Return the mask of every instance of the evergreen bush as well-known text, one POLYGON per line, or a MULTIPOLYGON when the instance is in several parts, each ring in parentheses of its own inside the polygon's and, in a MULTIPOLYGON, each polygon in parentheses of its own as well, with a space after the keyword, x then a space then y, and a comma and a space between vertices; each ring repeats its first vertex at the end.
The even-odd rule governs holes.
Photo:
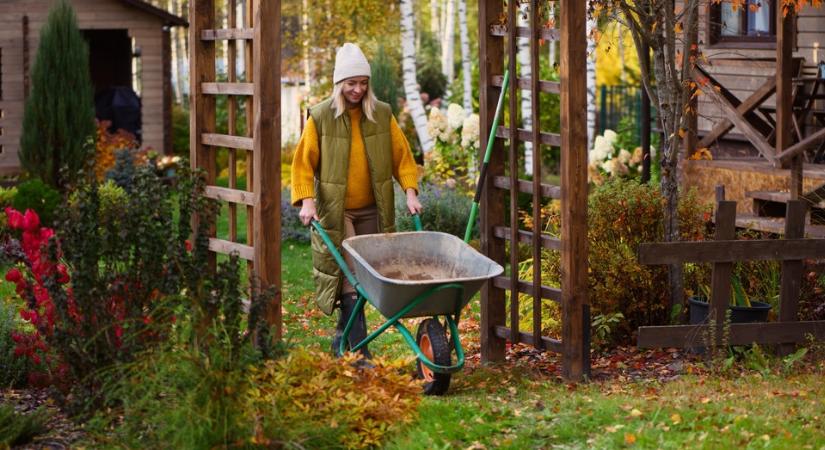
POLYGON ((60 195, 56 190, 39 179, 31 179, 20 184, 17 188, 17 192, 12 201, 11 204, 16 210, 24 212, 28 209, 35 211, 45 225, 50 226, 54 223, 55 213, 61 201, 60 195))
POLYGON ((46 22, 42 29, 36 58, 31 71, 31 91, 25 105, 19 157, 23 168, 53 187, 60 189, 73 180, 78 172, 85 167, 94 150, 92 140, 95 133, 95 114, 93 100, 93 89, 89 72, 88 47, 78 28, 75 13, 67 0, 58 0, 50 11, 46 22))
POLYGON ((372 89, 378 99, 387 103, 391 106, 393 114, 398 115, 398 98, 400 94, 399 85, 399 79, 397 71, 387 55, 383 45, 380 45, 376 54, 371 64, 371 77, 370 81, 372 89))

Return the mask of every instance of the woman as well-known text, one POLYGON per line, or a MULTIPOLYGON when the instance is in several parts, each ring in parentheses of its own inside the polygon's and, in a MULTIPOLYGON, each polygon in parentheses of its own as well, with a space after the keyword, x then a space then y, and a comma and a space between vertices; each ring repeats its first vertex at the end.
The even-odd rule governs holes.
MULTIPOLYGON (((394 191, 391 179, 396 178, 406 194, 406 202, 410 213, 421 213, 422 207, 417 197, 418 170, 406 139, 388 105, 376 99, 370 87, 370 65, 361 50, 355 44, 347 43, 337 51, 333 78, 334 88, 331 97, 313 107, 296 150, 292 166, 292 204, 301 207, 299 216, 306 226, 314 219, 319 221, 337 246, 348 237, 365 234, 394 231, 394 191)), ((356 304, 357 294, 345 277, 317 233, 312 232, 313 275, 316 286, 316 303, 327 315, 340 308, 332 351, 337 354, 345 325, 356 304)), ((366 338, 366 323, 362 309, 349 335, 348 347, 352 347, 366 338)), ((371 356, 365 345, 361 354, 367 358, 371 356)), ((347 265, 352 265, 347 255, 347 265)))

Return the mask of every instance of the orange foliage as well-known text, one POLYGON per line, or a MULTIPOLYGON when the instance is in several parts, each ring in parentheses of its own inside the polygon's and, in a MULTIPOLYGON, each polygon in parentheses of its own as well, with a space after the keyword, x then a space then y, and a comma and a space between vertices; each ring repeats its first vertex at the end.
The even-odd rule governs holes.
POLYGON ((108 170, 112 168, 115 162, 115 151, 123 149, 137 149, 139 145, 134 135, 122 129, 118 129, 115 133, 110 133, 108 129, 112 122, 108 121, 97 121, 94 170, 98 180, 102 180, 108 170))

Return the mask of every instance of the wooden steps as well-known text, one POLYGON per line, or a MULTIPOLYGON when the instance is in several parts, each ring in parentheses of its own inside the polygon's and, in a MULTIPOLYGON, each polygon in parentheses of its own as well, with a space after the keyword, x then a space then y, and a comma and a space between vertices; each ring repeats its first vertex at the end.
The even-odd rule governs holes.
MULTIPOLYGON (((737 228, 744 228, 778 234, 784 234, 785 230, 785 219, 781 217, 763 217, 752 214, 737 214, 736 221, 737 228)), ((825 238, 825 226, 806 223, 805 236, 812 238, 825 238)))

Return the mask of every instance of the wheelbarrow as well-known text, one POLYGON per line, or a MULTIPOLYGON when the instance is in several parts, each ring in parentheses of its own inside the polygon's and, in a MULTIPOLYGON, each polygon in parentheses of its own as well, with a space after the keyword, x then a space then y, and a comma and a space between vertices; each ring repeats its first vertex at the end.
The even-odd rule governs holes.
POLYGON ((364 235, 348 238, 341 243, 345 251, 352 257, 355 274, 350 271, 344 259, 319 222, 312 221, 313 226, 358 294, 356 305, 345 327, 339 350, 344 353, 355 318, 369 301, 387 320, 361 342, 351 347, 349 351, 357 351, 368 344, 390 327, 395 327, 416 355, 417 374, 425 380, 424 393, 428 395, 443 395, 448 390, 452 373, 463 369, 465 358, 458 332, 460 313, 486 280, 502 274, 503 268, 455 236, 441 232, 421 231, 419 216, 414 216, 418 231, 364 235), (429 317, 419 323, 415 339, 400 319, 429 317), (456 353, 456 362, 452 363, 452 349, 456 353), (449 328, 450 342, 445 327, 449 328))

